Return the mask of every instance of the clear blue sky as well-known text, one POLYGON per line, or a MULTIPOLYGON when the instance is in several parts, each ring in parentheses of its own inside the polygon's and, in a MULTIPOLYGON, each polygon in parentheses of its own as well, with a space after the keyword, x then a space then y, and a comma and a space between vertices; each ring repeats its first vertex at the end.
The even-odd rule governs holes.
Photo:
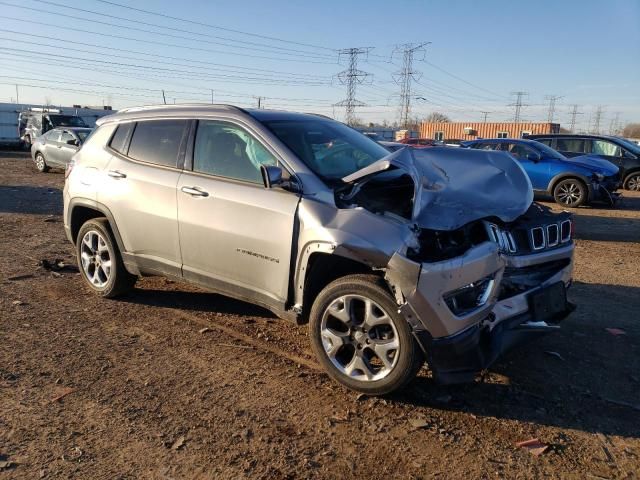
POLYGON ((374 75, 357 88, 357 97, 368 105, 357 110, 358 117, 368 121, 397 120, 398 88, 391 73, 400 69, 401 56, 392 54, 397 44, 429 42, 424 55, 418 54, 413 68, 422 75, 414 86, 413 114, 421 116, 435 110, 461 121, 481 120, 483 111, 489 111, 489 120, 502 121, 513 116, 511 91, 529 91, 522 114, 529 121, 546 120, 546 95, 558 95, 555 120, 566 124, 570 104, 579 104, 579 125, 586 127, 597 105, 604 106, 603 126, 607 128, 619 112, 619 122, 640 121, 640 0, 532 1, 322 1, 245 0, 241 2, 190 0, 177 2, 142 0, 136 2, 87 0, 0 0, 3 20, 0 26, 0 102, 16 98, 15 83, 19 84, 20 102, 64 104, 77 103, 96 105, 110 103, 117 107, 161 102, 163 88, 168 102, 210 101, 213 88, 214 101, 254 106, 259 95, 267 107, 320 112, 342 118, 344 109, 331 106, 345 97, 345 89, 334 76, 346 66, 338 63, 336 50, 351 47, 372 47, 369 56, 360 58, 359 69, 374 75), (201 25, 124 8, 115 3, 207 24, 201 25))

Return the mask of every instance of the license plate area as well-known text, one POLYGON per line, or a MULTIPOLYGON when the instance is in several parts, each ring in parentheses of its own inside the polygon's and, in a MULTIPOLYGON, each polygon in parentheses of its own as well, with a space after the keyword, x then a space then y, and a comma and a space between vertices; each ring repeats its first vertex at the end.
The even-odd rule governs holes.
POLYGON ((568 304, 566 294, 566 289, 564 283, 560 281, 535 292, 528 296, 529 307, 532 314, 533 320, 540 321, 554 320, 567 312, 568 308, 568 304))

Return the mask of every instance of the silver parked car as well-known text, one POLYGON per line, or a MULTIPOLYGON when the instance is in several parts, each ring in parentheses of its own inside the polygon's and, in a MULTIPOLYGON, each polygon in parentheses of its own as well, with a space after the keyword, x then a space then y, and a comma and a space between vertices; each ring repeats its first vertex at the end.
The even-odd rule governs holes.
POLYGON ((64 194, 64 224, 69 239, 75 244, 80 270, 90 289, 107 298, 131 291, 139 275, 163 275, 188 281, 221 293, 267 307, 284 318, 309 324, 311 347, 330 376, 350 388, 368 394, 385 394, 406 385, 427 360, 437 382, 466 382, 519 341, 558 329, 558 323, 573 309, 566 296, 573 268, 572 220, 569 213, 556 214, 533 203, 532 187, 524 170, 504 152, 441 148, 403 149, 393 153, 350 127, 320 116, 262 110, 246 110, 231 106, 198 105, 132 108, 98 120, 98 128, 68 166, 64 194))
POLYGON ((37 138, 31 146, 31 155, 39 172, 44 172, 48 171, 50 167, 65 167, 71 161, 71 157, 79 150, 86 139, 92 132, 92 128, 56 128, 51 130, 37 138))

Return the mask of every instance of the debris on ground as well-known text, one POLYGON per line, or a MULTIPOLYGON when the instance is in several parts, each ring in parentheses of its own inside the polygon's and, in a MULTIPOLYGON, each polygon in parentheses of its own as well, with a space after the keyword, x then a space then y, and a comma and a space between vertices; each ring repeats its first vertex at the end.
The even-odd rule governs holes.
POLYGON ((48 271, 56 272, 65 271, 77 271, 77 267, 70 265, 66 263, 61 259, 57 258, 53 260, 42 259, 38 262, 38 266, 43 268, 48 271))
POLYGON ((184 444, 185 442, 185 438, 184 436, 180 436, 175 440, 171 446, 172 451, 173 450, 177 450, 181 448, 184 444))
POLYGON ((12 305, 18 306, 25 305, 25 302, 24 302, 20 300, 14 300, 12 303, 12 305))
POLYGON ((565 360, 560 353, 554 351, 550 351, 548 350, 543 352, 551 356, 553 356, 563 361, 565 361, 565 360))
POLYGON ((606 331, 615 336, 626 335, 626 331, 623 330, 618 328, 605 328, 606 331))
POLYGON ((548 449, 548 445, 541 442, 537 438, 533 438, 528 440, 515 443, 516 447, 521 448, 527 449, 529 452, 535 456, 540 456, 548 449))
POLYGON ((411 426, 415 429, 420 429, 428 427, 431 424, 423 417, 413 417, 408 420, 411 426))
POLYGON ((53 403, 59 401, 68 395, 76 391, 78 389, 70 387, 66 387, 64 388, 59 390, 57 395, 50 400, 50 403, 53 403))
POLYGON ((211 329, 207 327, 203 327, 205 328, 201 328, 198 332, 201 334, 203 334, 207 332, 211 331, 211 329))
POLYGON ((17 281, 32 278, 35 276, 32 274, 23 274, 21 275, 17 275, 10 277, 7 278, 7 280, 12 281, 17 281))

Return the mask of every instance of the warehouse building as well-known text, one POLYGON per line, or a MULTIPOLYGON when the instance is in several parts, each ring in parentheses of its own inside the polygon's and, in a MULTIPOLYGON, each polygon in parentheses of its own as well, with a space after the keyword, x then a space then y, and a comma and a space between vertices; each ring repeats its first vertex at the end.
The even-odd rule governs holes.
POLYGON ((437 123, 423 122, 421 125, 420 134, 421 138, 426 138, 443 141, 462 140, 474 140, 480 138, 521 138, 525 135, 534 134, 547 134, 560 133, 560 124, 554 123, 471 123, 454 122, 437 123))

